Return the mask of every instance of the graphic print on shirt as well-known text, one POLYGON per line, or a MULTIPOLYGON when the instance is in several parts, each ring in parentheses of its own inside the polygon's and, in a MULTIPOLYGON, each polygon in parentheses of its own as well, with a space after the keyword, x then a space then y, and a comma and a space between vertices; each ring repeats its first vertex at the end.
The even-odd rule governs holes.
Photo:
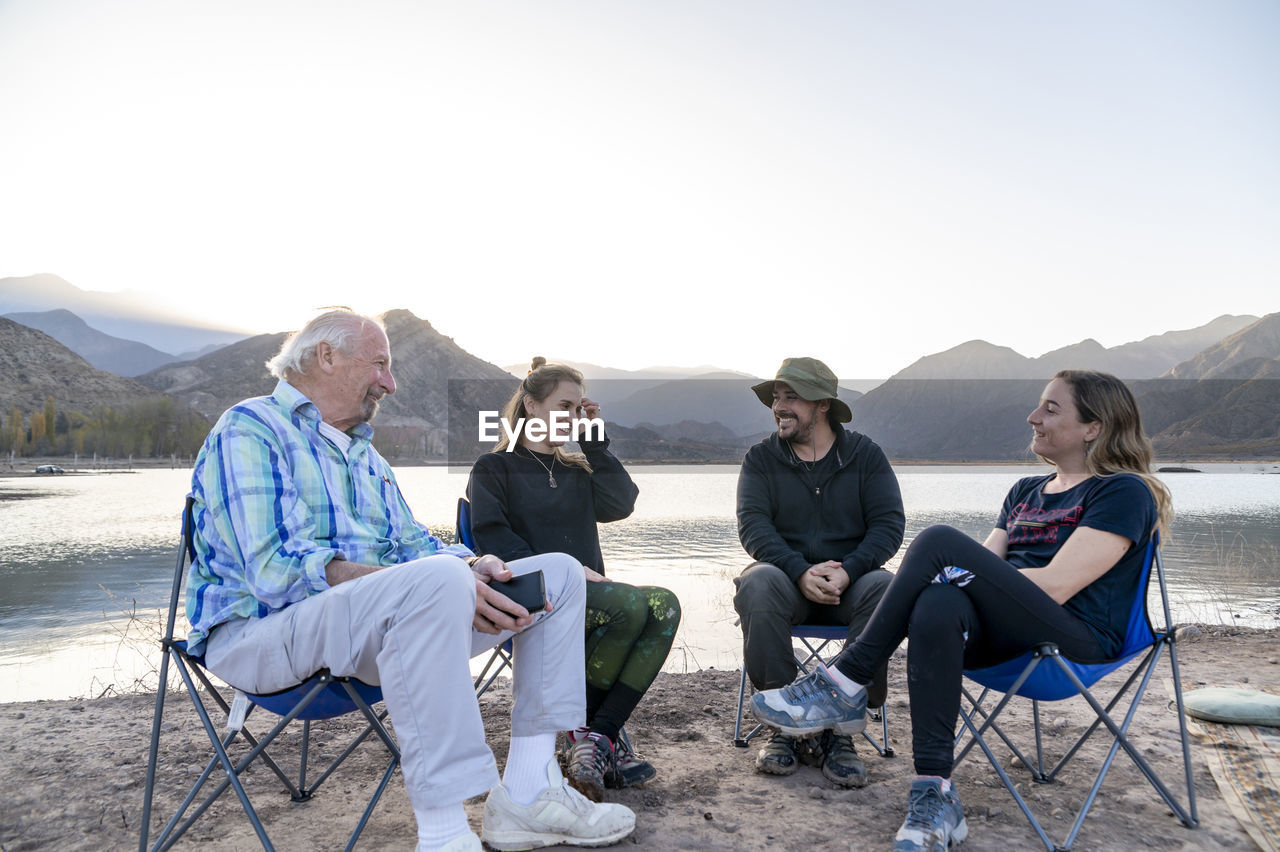
POLYGON ((1083 512, 1083 506, 1079 505, 1060 509, 1045 509, 1020 503, 1013 508, 1006 525, 1010 544, 1057 544, 1066 536, 1060 536, 1060 530, 1066 527, 1068 532, 1077 526, 1083 512))

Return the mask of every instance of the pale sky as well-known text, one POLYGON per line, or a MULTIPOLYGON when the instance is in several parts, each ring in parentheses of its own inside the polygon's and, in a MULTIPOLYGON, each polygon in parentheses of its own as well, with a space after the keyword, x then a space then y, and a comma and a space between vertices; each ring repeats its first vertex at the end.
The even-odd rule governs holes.
POLYGON ((344 303, 370 313, 405 306, 482 358, 505 365, 542 353, 619 367, 712 364, 770 376, 783 356, 818 355, 846 379, 886 376, 921 356, 979 337, 1032 356, 1092 336, 1107 346, 1205 322, 1220 314, 1280 311, 1280 4, 1267 0, 1083 0, 1079 2, 746 2, 742 0, 507 2, 207 0, 0 0, 0 277, 54 272, 84 290, 136 290, 252 332, 294 329, 318 306, 344 303))

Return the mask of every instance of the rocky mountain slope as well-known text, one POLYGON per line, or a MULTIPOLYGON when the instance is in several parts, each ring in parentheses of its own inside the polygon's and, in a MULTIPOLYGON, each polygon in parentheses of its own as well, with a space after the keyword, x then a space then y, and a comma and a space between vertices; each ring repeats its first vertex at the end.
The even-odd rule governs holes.
POLYGON ((127 377, 136 376, 180 359, 175 356, 142 343, 109 335, 91 327, 75 314, 65 308, 41 312, 19 312, 6 315, 9 319, 46 333, 83 358, 94 367, 127 377))
POLYGON ((98 406, 118 407, 121 402, 159 396, 155 392, 136 381, 94 368, 82 358, 45 333, 5 318, 0 318, 0 412, 6 413, 15 407, 27 415, 42 408, 47 398, 52 397, 58 409, 88 413, 98 406))
MULTIPOLYGON (((388 332, 398 392, 383 401, 376 423, 379 448, 390 457, 472 460, 486 448, 478 442, 477 410, 499 410, 517 385, 516 379, 505 371, 466 352, 453 341, 407 310, 392 310, 382 316, 388 332)), ((280 350, 286 332, 249 338, 192 361, 168 365, 138 378, 149 387, 176 397, 213 420, 227 408, 246 397, 269 394, 277 382, 266 370, 265 362, 280 350)))

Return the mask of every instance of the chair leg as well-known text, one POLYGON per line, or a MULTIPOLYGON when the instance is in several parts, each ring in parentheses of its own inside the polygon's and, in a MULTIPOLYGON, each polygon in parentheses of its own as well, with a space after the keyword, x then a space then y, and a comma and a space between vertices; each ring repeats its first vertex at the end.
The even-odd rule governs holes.
POLYGON ((735 726, 733 737, 733 744, 740 748, 746 748, 750 740, 760 732, 764 726, 758 723, 746 736, 742 736, 743 718, 745 703, 745 696, 747 681, 747 676, 744 666, 741 675, 735 726))
POLYGON ((159 673, 159 682, 153 718, 153 725, 150 740, 148 764, 146 775, 140 833, 139 852, 146 852, 158 757, 159 742, 165 702, 167 695, 167 678, 170 650, 164 646, 159 673))
POLYGON ((867 714, 870 721, 879 721, 881 729, 881 738, 879 742, 869 733, 870 726, 862 732, 862 736, 877 752, 882 757, 887 758, 895 756, 894 750, 890 744, 887 714, 885 707, 881 707, 874 710, 868 709, 867 714))

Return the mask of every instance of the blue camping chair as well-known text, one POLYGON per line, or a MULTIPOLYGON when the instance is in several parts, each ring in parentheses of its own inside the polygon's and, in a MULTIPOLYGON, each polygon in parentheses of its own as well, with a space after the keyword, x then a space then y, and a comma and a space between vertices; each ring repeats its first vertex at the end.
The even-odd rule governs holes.
POLYGON ((141 823, 139 851, 169 849, 227 788, 233 789, 265 850, 274 848, 242 782, 244 772, 260 760, 283 783, 293 802, 307 802, 320 786, 370 734, 376 734, 388 750, 389 762, 345 848, 352 850, 401 759, 398 747, 383 722, 388 712, 375 713, 372 706, 382 700, 381 689, 350 678, 336 677, 324 669, 295 687, 268 695, 249 695, 237 690, 230 706, 211 682, 203 657, 189 653, 186 642, 173 637, 180 595, 189 562, 194 558, 192 498, 188 497, 184 511, 182 543, 178 553, 165 632, 160 644, 163 650, 152 730, 141 823), (170 663, 174 666, 209 739, 213 752, 205 768, 150 847, 151 812, 156 784, 160 742, 170 663), (336 718, 354 712, 361 713, 367 723, 362 733, 320 773, 308 783, 308 765, 311 721, 336 718), (296 784, 267 751, 294 720, 303 722, 296 784), (268 733, 258 738, 243 726, 247 718, 258 706, 281 717, 268 733), (224 776, 188 816, 187 811, 216 774, 224 776), (225 733, 219 733, 211 714, 210 698, 227 721, 225 733), (235 758, 231 752, 237 738, 242 738, 249 751, 235 758), (203 697, 196 683, 203 687, 203 697))
MULTIPOLYGON (((509 639, 494 649, 480 672, 476 677, 474 683, 477 698, 483 695, 502 671, 512 666, 513 641, 509 639)), ((456 524, 457 540, 474 552, 478 553, 471 527, 470 504, 466 497, 460 497, 457 506, 456 524)))
MULTIPOLYGON (((828 665, 835 653, 823 656, 828 645, 839 642, 841 647, 847 638, 848 627, 839 625, 808 625, 794 625, 790 632, 793 639, 799 640, 804 650, 795 653, 797 663, 802 671, 808 671, 816 660, 828 665), (814 641, 820 642, 815 648, 814 641)), ((868 722, 879 722, 881 730, 879 742, 870 733, 870 724, 863 732, 864 737, 882 757, 894 757, 894 751, 890 743, 886 711, 884 707, 867 709, 868 722)), ((748 678, 744 666, 742 670, 733 742, 736 747, 746 748, 750 740, 764 728, 764 724, 757 724, 744 736, 742 732, 748 678)))
POLYGON ((1158 534, 1152 534, 1138 586, 1139 593, 1132 606, 1122 650, 1115 659, 1099 663, 1082 664, 1065 659, 1054 644, 1046 643, 1019 657, 996 666, 965 672, 965 677, 984 687, 976 700, 967 688, 962 689, 969 708, 962 707, 956 745, 969 738, 954 760, 957 766, 975 745, 979 746, 1047 849, 1071 849, 1118 752, 1123 749, 1166 804, 1186 827, 1197 827, 1198 820, 1178 662, 1158 534), (1112 737, 1110 748, 1063 844, 1055 845, 989 747, 985 734, 992 731, 1008 746, 1037 783, 1051 783, 1097 729, 1104 726, 1112 737), (1128 730, 1158 662, 1168 652, 1181 744, 1187 806, 1183 807, 1128 737, 1128 730), (1078 695, 1086 699, 1097 718, 1051 770, 1046 772, 1039 702, 1063 700, 1078 695), (1015 695, 1031 699, 1036 753, 1034 761, 1027 759, 996 722, 999 716, 1015 695), (1137 658, 1139 664, 1104 708, 1089 689, 1105 676, 1137 658), (1157 578, 1164 618, 1162 630, 1154 629, 1147 609, 1148 588, 1153 566, 1157 578), (1137 682, 1137 687, 1119 723, 1112 716, 1112 711, 1137 682), (990 713, 983 709, 983 702, 990 693, 1004 693, 990 713))

